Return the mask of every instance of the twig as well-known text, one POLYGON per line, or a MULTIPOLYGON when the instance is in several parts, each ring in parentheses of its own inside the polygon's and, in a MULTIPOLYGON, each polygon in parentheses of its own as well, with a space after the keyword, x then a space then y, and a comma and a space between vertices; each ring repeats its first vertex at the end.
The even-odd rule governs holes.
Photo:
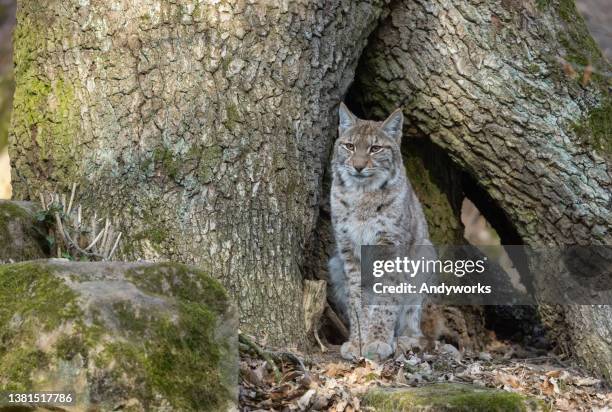
POLYGON ((114 254, 116 250, 122 235, 122 231, 121 233, 120 231, 113 246, 109 254, 108 255, 107 259, 110 260, 114 254))
POLYGON ((68 203, 66 200, 66 194, 51 193, 47 194, 39 193, 41 205, 48 216, 54 220, 55 224, 50 229, 49 235, 53 234, 55 238, 57 257, 62 257, 63 253, 75 258, 81 255, 101 260, 110 260, 119 248, 122 232, 116 233, 109 218, 105 218, 105 225, 102 230, 98 232, 98 223, 104 220, 98 218, 95 209, 90 228, 83 220, 82 206, 75 204, 77 185, 73 183, 68 203))
POLYGON ((72 207, 75 195, 76 187, 76 183, 73 183, 72 187, 71 194, 67 209, 66 210, 66 214, 68 214, 69 215, 72 209, 72 207))
POLYGON ((327 318, 332 324, 336 330, 340 333, 340 337, 344 340, 348 340, 350 334, 348 329, 344 323, 327 302, 324 313, 327 318))
POLYGON ((239 332, 239 342, 242 343, 252 349, 254 352, 268 363, 272 369, 275 379, 276 383, 280 383, 282 376, 279 370, 270 353, 261 348, 258 344, 254 342, 247 336, 239 332))
POLYGON ((63 234, 66 240, 66 243, 73 247, 74 248, 79 252, 85 255, 85 256, 96 257, 101 258, 99 259, 105 260, 105 256, 96 253, 88 252, 82 249, 77 245, 74 242, 68 233, 64 230, 63 234))
POLYGON ((362 357, 363 357, 362 350, 362 339, 360 322, 359 315, 356 308, 354 308, 356 320, 357 320, 357 325, 359 344, 359 356, 362 357))
POLYGON ((283 351, 281 352, 272 352, 272 355, 278 359, 281 362, 283 358, 289 361, 297 366, 302 372, 306 372, 306 368, 303 361, 296 355, 290 352, 283 351))
POLYGON ((90 244, 83 250, 87 251, 95 246, 95 245, 100 239, 104 233, 101 231, 90 244))

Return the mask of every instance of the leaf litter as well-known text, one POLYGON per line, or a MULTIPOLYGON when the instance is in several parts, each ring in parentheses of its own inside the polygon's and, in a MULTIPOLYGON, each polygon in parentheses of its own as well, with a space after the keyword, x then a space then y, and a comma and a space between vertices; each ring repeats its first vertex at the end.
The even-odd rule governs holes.
POLYGON ((412 351, 396 354, 395 358, 379 363, 363 358, 352 362, 341 359, 337 347, 324 354, 318 353, 307 355, 297 352, 275 352, 269 349, 264 350, 270 355, 266 361, 255 351, 241 344, 239 403, 241 411, 320 411, 343 412, 368 411, 360 403, 360 399, 369 389, 377 387, 397 388, 421 386, 441 382, 455 382, 503 390, 537 398, 542 401, 550 411, 612 411, 612 391, 604 382, 553 355, 519 359, 512 354, 526 352, 516 348, 511 344, 498 341, 481 353, 460 353, 439 342, 429 351, 412 351), (281 376, 279 381, 270 362, 275 362, 281 376))

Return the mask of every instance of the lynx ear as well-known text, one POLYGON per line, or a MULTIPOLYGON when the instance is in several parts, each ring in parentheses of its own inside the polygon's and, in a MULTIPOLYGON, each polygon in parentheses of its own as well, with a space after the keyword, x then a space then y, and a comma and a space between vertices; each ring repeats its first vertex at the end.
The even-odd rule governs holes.
POLYGON ((398 108, 384 121, 381 127, 382 131, 395 140, 399 143, 401 139, 402 134, 403 120, 403 116, 402 109, 398 108))
POLYGON ((354 116, 343 102, 341 102, 339 108, 339 135, 342 135, 346 130, 355 125, 356 121, 356 117, 354 116))

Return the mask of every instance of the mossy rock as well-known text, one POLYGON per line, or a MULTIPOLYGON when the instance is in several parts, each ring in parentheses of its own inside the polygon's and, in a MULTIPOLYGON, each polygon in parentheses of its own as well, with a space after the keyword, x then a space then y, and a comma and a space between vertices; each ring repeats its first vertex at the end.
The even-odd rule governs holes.
POLYGON ((471 385, 455 384, 433 384, 416 388, 388 389, 374 389, 367 392, 362 401, 365 410, 380 412, 405 412, 409 411, 450 412, 517 412, 546 410, 540 401, 514 393, 471 385))
POLYGON ((69 410, 122 411, 222 411, 234 408, 237 400, 238 368, 237 333, 237 314, 224 289, 218 282, 199 269, 172 263, 105 263, 71 262, 61 259, 52 259, 0 265, 0 391, 70 391, 76 395, 76 403, 69 410))
POLYGON ((49 252, 45 238, 46 229, 41 223, 36 220, 35 215, 37 208, 33 203, 26 202, 10 201, 0 200, 0 263, 15 262, 44 258, 49 257, 49 252))

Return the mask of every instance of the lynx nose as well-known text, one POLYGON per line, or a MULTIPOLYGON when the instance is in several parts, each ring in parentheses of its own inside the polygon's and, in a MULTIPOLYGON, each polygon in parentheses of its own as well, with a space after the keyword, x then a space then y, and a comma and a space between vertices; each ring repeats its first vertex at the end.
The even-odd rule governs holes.
POLYGON ((354 169, 359 173, 366 167, 364 166, 354 166, 354 169))

